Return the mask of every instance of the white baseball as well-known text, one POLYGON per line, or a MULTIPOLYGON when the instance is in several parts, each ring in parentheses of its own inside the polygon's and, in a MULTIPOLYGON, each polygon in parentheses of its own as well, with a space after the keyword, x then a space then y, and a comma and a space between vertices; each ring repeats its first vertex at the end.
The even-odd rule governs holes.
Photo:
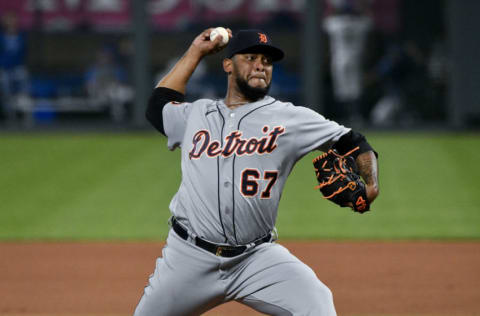
POLYGON ((222 27, 217 27, 211 31, 210 36, 209 36, 211 41, 214 41, 217 36, 222 36, 222 44, 225 45, 228 43, 229 39, 229 35, 226 29, 222 27))

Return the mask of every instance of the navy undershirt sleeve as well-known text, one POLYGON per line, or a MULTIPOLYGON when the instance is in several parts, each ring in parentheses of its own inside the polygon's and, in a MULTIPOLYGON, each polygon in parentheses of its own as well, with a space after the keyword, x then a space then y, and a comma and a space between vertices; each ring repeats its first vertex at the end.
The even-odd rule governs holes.
POLYGON ((161 133, 165 135, 163 123, 163 109, 166 104, 173 101, 180 102, 185 102, 185 95, 175 90, 163 87, 158 87, 153 90, 149 100, 146 112, 146 117, 149 122, 161 133))
POLYGON ((337 150, 339 154, 343 155, 358 146, 359 150, 354 151, 351 155, 356 159, 360 154, 369 151, 373 151, 378 159, 378 154, 371 146, 367 141, 364 135, 361 134, 352 130, 346 134, 341 137, 332 147, 337 150))

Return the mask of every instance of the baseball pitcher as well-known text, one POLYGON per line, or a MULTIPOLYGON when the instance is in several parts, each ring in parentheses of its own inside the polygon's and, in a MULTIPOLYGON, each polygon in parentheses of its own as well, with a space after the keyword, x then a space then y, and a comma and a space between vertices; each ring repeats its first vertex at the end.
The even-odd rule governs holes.
POLYGON ((331 290, 317 278, 315 272, 276 242, 275 224, 279 202, 286 179, 297 161, 311 151, 320 150, 326 153, 313 160, 320 190, 325 198, 360 213, 366 212, 378 194, 377 155, 362 135, 332 121, 309 109, 278 100, 268 95, 274 63, 284 58, 284 52, 272 44, 271 37, 259 30, 242 30, 235 35, 228 29, 229 44, 223 44, 221 35, 210 41, 211 28, 197 36, 183 56, 155 88, 150 99, 146 115, 154 127, 168 138, 169 149, 181 148, 182 180, 178 191, 171 201, 170 231, 161 257, 157 259, 155 270, 135 311, 135 316, 186 315, 199 315, 223 303, 234 300, 249 306, 259 312, 272 315, 309 315, 336 316, 331 290), (226 47, 223 67, 229 85, 225 97, 217 100, 203 99, 190 103, 185 101, 186 85, 199 62, 207 55, 219 52, 226 47))

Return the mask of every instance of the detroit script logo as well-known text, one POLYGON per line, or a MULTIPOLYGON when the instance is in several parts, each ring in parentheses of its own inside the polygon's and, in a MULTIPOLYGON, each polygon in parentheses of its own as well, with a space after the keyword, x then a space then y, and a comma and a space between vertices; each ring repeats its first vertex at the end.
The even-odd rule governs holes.
POLYGON ((272 153, 277 147, 277 141, 279 136, 285 132, 285 128, 282 126, 276 126, 270 131, 269 126, 264 126, 262 132, 265 136, 259 138, 253 137, 247 139, 242 137, 243 133, 239 131, 233 131, 227 135, 222 143, 217 140, 211 140, 210 132, 207 130, 199 130, 193 137, 192 142, 193 146, 189 154, 189 159, 198 159, 204 154, 211 158, 221 155, 224 157, 229 157, 234 154, 238 156, 246 155, 272 153))

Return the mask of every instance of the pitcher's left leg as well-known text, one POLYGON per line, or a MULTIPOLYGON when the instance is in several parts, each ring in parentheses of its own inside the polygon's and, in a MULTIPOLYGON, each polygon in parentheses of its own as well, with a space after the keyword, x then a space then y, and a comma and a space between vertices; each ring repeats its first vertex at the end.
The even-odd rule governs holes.
POLYGON ((293 255, 283 246, 276 244, 269 244, 255 251, 238 270, 234 272, 235 282, 232 288, 234 299, 253 308, 258 311, 272 315, 283 316, 291 315, 300 316, 336 316, 332 293, 329 288, 318 279, 313 270, 293 255))

